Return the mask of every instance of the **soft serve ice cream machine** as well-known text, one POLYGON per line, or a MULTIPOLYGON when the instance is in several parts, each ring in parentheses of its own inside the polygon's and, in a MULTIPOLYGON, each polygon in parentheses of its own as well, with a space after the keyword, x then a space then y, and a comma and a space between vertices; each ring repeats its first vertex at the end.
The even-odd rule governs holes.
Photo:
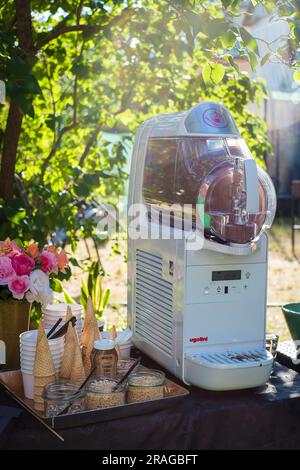
POLYGON ((142 207, 139 217, 140 237, 128 236, 128 319, 136 346, 185 382, 210 390, 229 390, 256 387, 268 381, 272 366, 272 355, 265 349, 268 242, 266 231, 272 225, 276 207, 276 197, 272 183, 266 172, 256 164, 240 134, 230 113, 221 104, 203 101, 186 112, 160 115, 147 120, 140 128, 136 137, 131 168, 129 194, 129 227, 133 204, 142 207), (201 239, 201 243, 191 242, 192 236, 201 239), (163 236, 168 225, 170 237, 163 236))

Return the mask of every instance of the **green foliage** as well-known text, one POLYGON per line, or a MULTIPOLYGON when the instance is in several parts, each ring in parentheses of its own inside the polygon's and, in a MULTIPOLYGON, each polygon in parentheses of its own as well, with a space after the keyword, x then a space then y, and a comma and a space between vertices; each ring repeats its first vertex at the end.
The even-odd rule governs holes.
POLYGON ((88 270, 88 278, 86 283, 84 279, 82 279, 80 302, 86 310, 86 308, 88 297, 91 297, 97 318, 101 318, 103 314, 107 307, 109 303, 110 295, 110 289, 103 289, 102 283, 102 279, 105 274, 102 267, 99 262, 92 262, 88 270))
MULTIPOLYGON (((152 114, 186 109, 200 100, 211 99, 221 101, 232 111, 254 156, 262 163, 266 152, 270 152, 265 123, 247 109, 248 102, 258 103, 266 96, 263 84, 251 80, 240 72, 238 58, 248 61, 253 69, 276 56, 295 69, 295 80, 299 79, 297 57, 287 59, 284 44, 259 58, 259 42, 240 21, 241 1, 235 0, 196 1, 192 0, 116 0, 106 1, 86 0, 82 2, 51 0, 32 0, 33 52, 25 55, 17 44, 17 32, 15 18, 15 2, 9 0, 0 4, 0 78, 6 82, 8 103, 0 108, 0 151, 7 118, 9 101, 14 101, 25 115, 17 153, 15 195, 9 206, 0 201, 0 239, 8 235, 25 240, 34 238, 38 241, 52 236, 58 228, 64 228, 75 249, 78 238, 94 235, 94 223, 78 218, 78 202, 83 199, 87 201, 101 197, 112 203, 123 193, 127 176, 124 170, 128 148, 126 139, 131 138, 139 125, 152 114), (103 136, 104 131, 127 133, 126 137, 112 146, 103 136)), ((295 51, 299 45, 300 29, 299 11, 289 1, 252 1, 253 9, 247 13, 251 16, 261 3, 275 21, 280 17, 286 18, 291 28, 289 45, 295 51)))
POLYGON ((215 84, 219 83, 223 79, 225 72, 225 71, 224 67, 220 64, 209 63, 205 65, 203 69, 203 79, 206 85, 215 84))

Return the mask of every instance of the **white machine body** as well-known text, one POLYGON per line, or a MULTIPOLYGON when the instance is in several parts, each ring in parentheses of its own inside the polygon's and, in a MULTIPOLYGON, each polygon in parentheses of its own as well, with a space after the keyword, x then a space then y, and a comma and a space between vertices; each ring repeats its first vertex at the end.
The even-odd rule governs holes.
POLYGON ((265 230, 272 224, 276 206, 274 189, 266 174, 259 169, 239 134, 232 117, 224 107, 216 103, 200 103, 187 112, 154 117, 144 123, 138 131, 132 158, 129 192, 129 225, 132 205, 139 204, 143 206, 139 219, 140 231, 149 233, 148 237, 128 237, 128 322, 133 332, 133 341, 136 346, 186 383, 210 390, 230 390, 256 387, 268 382, 274 358, 265 348, 268 256, 268 240, 265 230), (182 204, 181 195, 189 205, 193 196, 186 196, 194 183, 204 208, 204 217, 196 215, 193 233, 203 234, 203 243, 199 249, 190 249, 189 242, 191 231, 182 226, 180 217, 174 211, 170 237, 164 240, 163 219, 161 215, 172 202, 182 204), (148 171, 156 173, 159 181, 154 184, 158 196, 151 191, 153 175, 147 176, 148 171), (238 144, 247 155, 235 155, 230 150, 238 144), (160 146, 156 163, 150 148, 160 146), (181 166, 180 160, 187 148, 192 150, 181 166), (172 152, 164 153, 164 146, 173 146, 172 152), (188 189, 178 189, 178 180, 184 188, 186 178, 188 189), (169 195, 163 194, 169 185, 169 195))

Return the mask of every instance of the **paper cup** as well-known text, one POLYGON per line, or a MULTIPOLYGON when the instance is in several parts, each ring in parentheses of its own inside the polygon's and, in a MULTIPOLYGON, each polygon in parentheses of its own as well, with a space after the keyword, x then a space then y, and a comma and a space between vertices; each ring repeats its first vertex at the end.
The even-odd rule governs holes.
MULTIPOLYGON (((30 354, 30 355, 25 352, 21 351, 20 356, 21 360, 25 360, 30 362, 34 362, 35 358, 35 354, 30 354)), ((63 352, 58 352, 60 353, 51 353, 52 359, 55 360, 60 360, 63 356, 63 352)))
MULTIPOLYGON (((59 338, 62 340, 58 342, 55 340, 48 340, 48 344, 50 349, 53 350, 60 349, 64 349, 64 338, 59 338)), ((29 351, 31 351, 36 349, 36 343, 20 343, 20 348, 29 351)))
POLYGON ((127 344, 126 342, 125 344, 119 345, 120 351, 120 358, 123 359, 128 359, 130 358, 130 354, 132 345, 132 343, 127 344))
POLYGON ((64 321, 67 311, 67 309, 70 305, 72 312, 72 314, 77 317, 81 317, 82 316, 83 308, 81 304, 71 304, 61 303, 57 303, 55 304, 51 304, 42 310, 44 315, 45 320, 52 318, 52 319, 55 318, 56 320, 61 317, 64 321))
MULTIPOLYGON (((29 330, 31 331, 27 331, 20 334, 20 344, 23 345, 35 345, 37 341, 38 330, 29 330)), ((64 340, 62 336, 60 338, 49 340, 49 344, 53 343, 54 344, 58 344, 64 340)), ((47 329, 45 330, 46 334, 50 331, 47 329)))
POLYGON ((26 371, 21 370, 22 374, 23 381, 24 393, 25 397, 29 399, 34 399, 34 378, 32 374, 33 373, 29 373, 26 371))

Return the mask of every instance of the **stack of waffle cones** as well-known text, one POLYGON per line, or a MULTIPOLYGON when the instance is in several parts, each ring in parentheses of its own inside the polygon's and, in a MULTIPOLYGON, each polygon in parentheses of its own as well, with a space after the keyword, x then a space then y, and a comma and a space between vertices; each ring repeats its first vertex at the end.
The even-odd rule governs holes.
MULTIPOLYGON (((116 326, 114 325, 112 326, 111 335, 111 340, 115 340, 117 337, 117 333, 116 326)), ((118 358, 120 358, 120 349, 119 345, 116 345, 115 348, 118 355, 118 358)))
POLYGON ((39 326, 38 333, 35 357, 34 367, 33 371, 34 379, 34 406, 37 411, 44 412, 44 401, 42 397, 43 388, 50 383, 54 383, 56 379, 55 373, 55 369, 52 357, 47 338, 45 332, 44 326, 44 322, 42 320, 39 326))
POLYGON ((80 385, 83 383, 86 377, 85 371, 82 358, 81 351, 79 343, 77 338, 77 341, 75 341, 74 348, 74 356, 71 370, 70 379, 71 382, 80 385))
MULTIPOLYGON (((69 380, 72 382, 80 384, 85 380, 85 375, 81 353, 81 351, 76 331, 70 321, 66 335, 65 342, 65 347, 60 373, 60 378, 65 380, 69 380)), ((71 308, 68 306, 66 317, 67 322, 72 316, 71 308)))
POLYGON ((90 372, 92 367, 92 361, 91 357, 94 346, 94 342, 100 338, 100 334, 94 309, 91 297, 89 297, 87 302, 82 339, 83 361, 85 373, 87 376, 90 372))

